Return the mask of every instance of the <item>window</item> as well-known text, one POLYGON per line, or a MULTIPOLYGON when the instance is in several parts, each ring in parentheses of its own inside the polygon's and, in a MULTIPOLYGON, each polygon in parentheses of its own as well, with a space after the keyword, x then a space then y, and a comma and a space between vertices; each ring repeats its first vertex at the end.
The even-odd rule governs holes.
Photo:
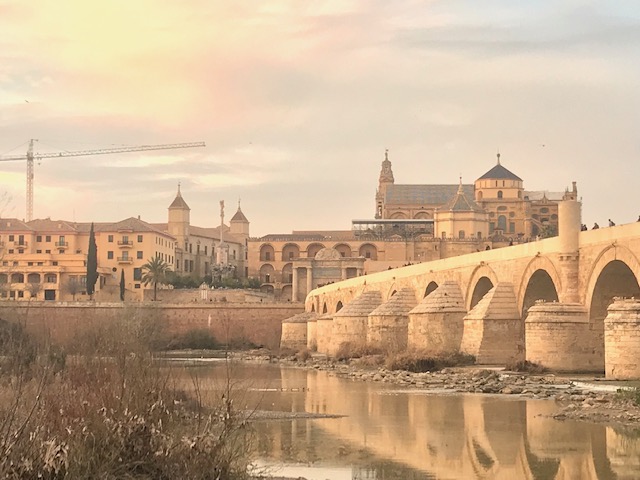
POLYGON ((141 285, 139 283, 135 283, 137 284, 134 284, 134 288, 136 289, 140 289, 141 287, 141 285))
POLYGON ((139 259, 143 259, 143 251, 137 251, 136 254, 136 258, 139 259))
POLYGON ((271 259, 270 251, 266 251, 265 254, 265 261, 270 261, 271 259))
POLYGON ((17 292, 18 298, 23 298, 24 296, 24 291, 19 291, 17 292))
POLYGON ((205 244, 204 249, 204 254, 205 256, 209 253, 207 253, 208 248, 205 244))
POLYGON ((37 262, 37 266, 43 266, 44 264, 44 262, 37 262))
POLYGON ((32 266, 35 264, 32 262, 28 262, 27 264, 28 266, 32 266))
POLYGON ((42 237, 41 235, 37 235, 36 237, 36 241, 38 242, 42 242, 42 237))
POLYGON ((502 215, 501 214, 498 218, 498 224, 497 229, 502 231, 505 232, 507 228, 507 223, 506 216, 502 215))
POLYGON ((502 199, 503 197, 503 193, 502 191, 498 191, 497 194, 497 198, 502 199))
POLYGON ((58 261, 53 261, 52 264, 54 266, 58 266, 58 261))
POLYGON ((9 249, 8 252, 9 254, 13 254, 14 253, 14 249, 9 249))
POLYGON ((113 259, 114 257, 114 252, 112 251, 108 251, 107 254, 107 259, 113 259))
POLYGON ((108 241, 109 243, 113 243, 114 239, 114 235, 108 235, 108 241))
POLYGON ((45 277, 45 283, 56 283, 57 279, 57 275, 55 274, 46 274, 45 277))
POLYGON ((142 243, 143 241, 143 235, 138 235, 137 238, 137 242, 142 243))
POLYGON ((46 255, 47 254, 51 254, 51 250, 50 249, 46 249, 48 250, 45 250, 46 255))
POLYGON ((128 260, 129 258, 129 252, 125 250, 125 251, 122 252, 122 260, 128 260))
POLYGON ((43 251, 39 249, 37 250, 36 251, 37 254, 41 254, 42 252, 43 251))
POLYGON ((509 233, 515 233, 515 224, 514 222, 510 222, 509 225, 509 233))
POLYGON ((51 242, 51 237, 50 235, 46 235, 45 237, 45 241, 47 242, 51 242))
POLYGON ((465 237, 465 232, 464 230, 460 230, 458 234, 459 238, 460 239, 464 239, 465 237))
POLYGON ((187 269, 189 268, 189 264, 188 260, 185 260, 184 263, 184 271, 186 272, 190 271, 187 269))
POLYGON ((133 277, 134 281, 141 281, 142 275, 142 269, 137 267, 133 269, 133 277))
POLYGON ((9 240, 10 242, 14 241, 15 237, 14 235, 9 235, 9 240))

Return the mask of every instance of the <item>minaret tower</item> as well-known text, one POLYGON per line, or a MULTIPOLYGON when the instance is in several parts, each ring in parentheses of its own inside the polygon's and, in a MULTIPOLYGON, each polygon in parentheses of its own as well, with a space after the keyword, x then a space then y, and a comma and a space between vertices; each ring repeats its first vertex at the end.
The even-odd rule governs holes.
POLYGON ((394 178, 391 163, 388 158, 388 148, 385 151, 385 158, 382 164, 379 180, 378 188, 376 194, 376 211, 375 218, 379 219, 383 218, 384 206, 384 201, 387 187, 394 183, 394 178))

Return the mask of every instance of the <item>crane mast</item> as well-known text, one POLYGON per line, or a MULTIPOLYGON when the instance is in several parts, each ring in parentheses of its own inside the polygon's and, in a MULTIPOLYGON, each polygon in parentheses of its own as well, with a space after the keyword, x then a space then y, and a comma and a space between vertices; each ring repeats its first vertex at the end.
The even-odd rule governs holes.
POLYGON ((123 147, 119 147, 103 149, 70 151, 50 153, 34 154, 34 139, 30 139, 26 157, 22 155, 0 157, 0 161, 9 161, 26 160, 26 220, 30 222, 33 218, 34 192, 34 159, 82 156, 132 152, 171 149, 202 147, 206 146, 204 142, 179 143, 172 144, 146 145, 123 147))

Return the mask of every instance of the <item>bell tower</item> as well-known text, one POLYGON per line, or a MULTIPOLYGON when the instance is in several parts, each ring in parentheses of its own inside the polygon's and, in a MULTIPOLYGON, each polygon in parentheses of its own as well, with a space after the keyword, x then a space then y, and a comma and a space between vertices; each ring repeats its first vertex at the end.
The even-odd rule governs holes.
POLYGON ((391 163, 388 158, 388 148, 385 151, 385 158, 382 164, 379 179, 379 184, 376 193, 376 209, 375 218, 379 219, 383 218, 384 205, 384 201, 388 185, 394 184, 394 178, 391 163))

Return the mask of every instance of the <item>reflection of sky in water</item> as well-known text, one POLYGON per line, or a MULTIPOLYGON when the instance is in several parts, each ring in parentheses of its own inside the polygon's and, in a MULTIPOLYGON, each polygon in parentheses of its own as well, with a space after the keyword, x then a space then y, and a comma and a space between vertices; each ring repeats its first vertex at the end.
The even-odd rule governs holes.
MULTIPOLYGON (((344 418, 261 421, 254 423, 257 433, 257 451, 267 464, 284 465, 284 469, 276 474, 310 479, 394 479, 411 480, 431 478, 560 479, 570 478, 591 479, 640 478, 640 439, 610 427, 582 422, 560 422, 547 417, 558 408, 553 401, 533 400, 527 401, 512 397, 473 395, 434 395, 403 390, 391 385, 354 381, 333 376, 329 373, 273 366, 244 366, 233 367, 231 373, 237 406, 277 411, 342 414, 344 418)), ((223 383, 221 367, 197 368, 204 392, 218 390, 223 383)))

